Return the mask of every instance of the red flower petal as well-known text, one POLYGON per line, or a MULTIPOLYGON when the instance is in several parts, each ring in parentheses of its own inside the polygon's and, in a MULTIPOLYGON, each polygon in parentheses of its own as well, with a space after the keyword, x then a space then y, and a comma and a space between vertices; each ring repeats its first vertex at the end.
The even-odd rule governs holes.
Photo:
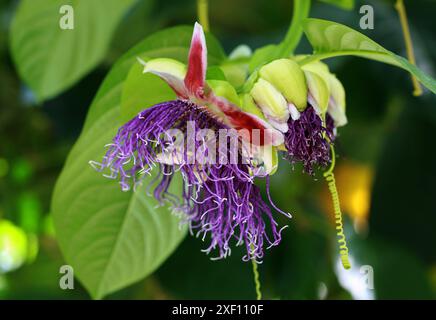
POLYGON ((244 112, 224 98, 218 97, 211 93, 209 99, 226 117, 226 121, 235 129, 239 131, 241 137, 253 144, 262 146, 265 145, 272 145, 276 146, 282 144, 284 140, 283 134, 271 126, 265 121, 253 115, 244 112))
POLYGON ((200 98, 204 98, 204 88, 206 75, 207 63, 207 49, 205 40, 205 36, 201 25, 195 22, 194 30, 192 38, 188 61, 188 68, 186 76, 184 81, 186 87, 193 96, 200 98))

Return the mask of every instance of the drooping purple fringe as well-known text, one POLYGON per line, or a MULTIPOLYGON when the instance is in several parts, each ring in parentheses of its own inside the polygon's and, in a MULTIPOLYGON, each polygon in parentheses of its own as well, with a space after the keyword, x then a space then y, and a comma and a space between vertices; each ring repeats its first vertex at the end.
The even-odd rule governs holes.
MULTIPOLYGON (((191 233, 205 240, 209 234, 211 242, 204 251, 208 254, 217 249, 217 259, 227 257, 231 252, 231 240, 235 239, 236 245, 245 245, 247 252, 243 260, 262 259, 264 252, 264 248, 278 245, 281 240, 281 233, 269 207, 262 199, 259 188, 253 184, 254 177, 250 173, 256 169, 247 164, 243 164, 239 161, 235 164, 207 164, 191 163, 185 150, 183 161, 173 164, 157 162, 157 155, 162 153, 168 146, 168 138, 163 133, 170 129, 180 129, 184 134, 186 139, 187 121, 194 121, 196 131, 206 128, 214 130, 217 136, 219 129, 230 129, 215 118, 204 109, 186 101, 176 100, 159 104, 143 111, 136 117, 120 128, 101 163, 91 162, 98 171, 110 170, 109 178, 119 179, 122 189, 126 191, 140 183, 144 174, 150 174, 151 170, 156 167, 158 173, 150 187, 154 187, 153 195, 160 203, 169 202, 173 209, 184 213, 191 233), (183 193, 182 200, 169 193, 168 190, 174 175, 178 171, 183 175, 183 193)), ((195 141, 196 151, 203 143, 195 141)), ((235 155, 227 154, 228 159, 235 155)), ((216 152, 217 156, 221 149, 216 152)))
POLYGON ((314 174, 314 167, 325 167, 331 162, 330 153, 330 148, 328 139, 333 142, 335 138, 334 121, 327 113, 326 120, 326 125, 324 126, 320 117, 312 106, 308 106, 302 113, 298 120, 289 119, 288 124, 289 129, 285 136, 285 146, 288 152, 287 158, 291 163, 302 162, 304 167, 304 171, 311 175, 314 174), (325 136, 329 137, 326 140, 325 136))

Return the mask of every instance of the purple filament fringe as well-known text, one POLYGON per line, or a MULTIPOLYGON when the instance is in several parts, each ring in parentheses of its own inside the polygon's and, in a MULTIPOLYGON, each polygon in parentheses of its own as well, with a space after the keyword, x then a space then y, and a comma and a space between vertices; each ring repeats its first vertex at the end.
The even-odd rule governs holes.
POLYGON ((332 118, 327 114, 325 127, 321 118, 312 106, 308 106, 301 114, 298 120, 289 119, 288 124, 289 129, 285 136, 285 146, 288 152, 287 158, 291 163, 302 162, 305 172, 309 174, 314 174, 314 167, 326 167, 330 162, 330 150, 329 139, 332 143, 335 139, 334 128, 334 123, 332 118))
MULTIPOLYGON (((151 170, 156 167, 158 173, 149 187, 154 188, 153 195, 162 205, 166 201, 178 212, 182 211, 185 217, 184 222, 188 222, 191 233, 204 240, 210 235, 210 244, 203 250, 208 254, 217 249, 217 259, 224 258, 230 255, 232 238, 238 245, 245 245, 246 253, 242 260, 262 259, 265 247, 277 246, 281 240, 281 233, 269 207, 263 200, 259 189, 253 182, 254 176, 249 172, 255 172, 255 168, 248 164, 243 164, 239 161, 235 164, 202 164, 188 161, 188 155, 185 151, 182 156, 173 154, 167 161, 158 161, 159 156, 169 147, 168 137, 165 132, 171 129, 179 129, 186 137, 188 120, 195 124, 195 132, 204 128, 212 129, 217 134, 219 129, 230 129, 227 126, 209 114, 206 109, 184 100, 176 100, 159 104, 143 111, 136 117, 120 128, 101 163, 91 162, 98 171, 109 170, 110 174, 106 176, 120 181, 122 190, 126 191, 140 183, 145 174, 151 174, 151 170), (180 172, 183 177, 183 190, 181 199, 168 191, 175 172, 180 172)), ((195 149, 204 148, 203 142, 195 140, 195 149)), ((235 154, 227 154, 229 160, 235 154)), ((219 154, 219 149, 213 151, 219 154)))

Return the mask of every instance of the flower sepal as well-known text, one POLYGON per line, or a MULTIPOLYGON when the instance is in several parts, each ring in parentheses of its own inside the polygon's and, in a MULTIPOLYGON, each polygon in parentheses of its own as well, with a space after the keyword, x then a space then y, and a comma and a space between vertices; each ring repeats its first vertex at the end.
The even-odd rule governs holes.
POLYGON ((318 114, 323 118, 327 112, 330 96, 329 87, 326 81, 318 74, 312 71, 306 70, 304 72, 305 74, 309 91, 308 96, 308 101, 315 109, 318 114))
POLYGON ((138 58, 138 60, 144 67, 143 73, 151 73, 156 75, 165 81, 175 92, 179 97, 188 98, 188 92, 186 88, 184 83, 184 79, 186 75, 187 69, 186 65, 176 60, 168 58, 158 58, 149 60, 146 62, 142 59, 138 58))
POLYGON ((348 122, 346 114, 346 99, 345 90, 341 82, 337 79, 335 75, 331 74, 330 77, 330 89, 331 93, 329 105, 328 110, 329 113, 333 119, 336 127, 345 126, 348 122))
POLYGON ((269 82, 261 78, 259 78, 252 88, 250 93, 257 104, 261 109, 266 117, 273 127, 284 133, 287 132, 287 122, 289 118, 290 114, 287 102, 282 94, 269 82))
POLYGON ((307 106, 307 86, 304 74, 297 62, 289 59, 279 59, 271 62, 260 69, 259 73, 261 78, 269 82, 285 97, 288 102, 294 104, 300 112, 305 110, 307 106))

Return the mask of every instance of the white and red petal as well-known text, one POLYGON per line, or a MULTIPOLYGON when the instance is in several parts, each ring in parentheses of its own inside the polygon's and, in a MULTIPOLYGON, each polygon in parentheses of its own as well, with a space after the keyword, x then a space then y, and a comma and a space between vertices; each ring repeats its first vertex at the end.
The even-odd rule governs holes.
POLYGON ((282 133, 274 128, 267 122, 254 115, 244 112, 238 107, 225 99, 225 98, 216 96, 212 93, 211 93, 208 100, 224 114, 226 122, 233 128, 240 132, 241 137, 253 144, 262 146, 265 145, 269 145, 278 146, 284 142, 284 137, 282 133), (260 136, 255 136, 256 132, 260 136))
POLYGON ((206 76, 207 64, 207 50, 204 32, 201 24, 195 23, 188 60, 188 68, 186 76, 184 80, 185 85, 190 94, 197 98, 204 98, 204 89, 206 76))

